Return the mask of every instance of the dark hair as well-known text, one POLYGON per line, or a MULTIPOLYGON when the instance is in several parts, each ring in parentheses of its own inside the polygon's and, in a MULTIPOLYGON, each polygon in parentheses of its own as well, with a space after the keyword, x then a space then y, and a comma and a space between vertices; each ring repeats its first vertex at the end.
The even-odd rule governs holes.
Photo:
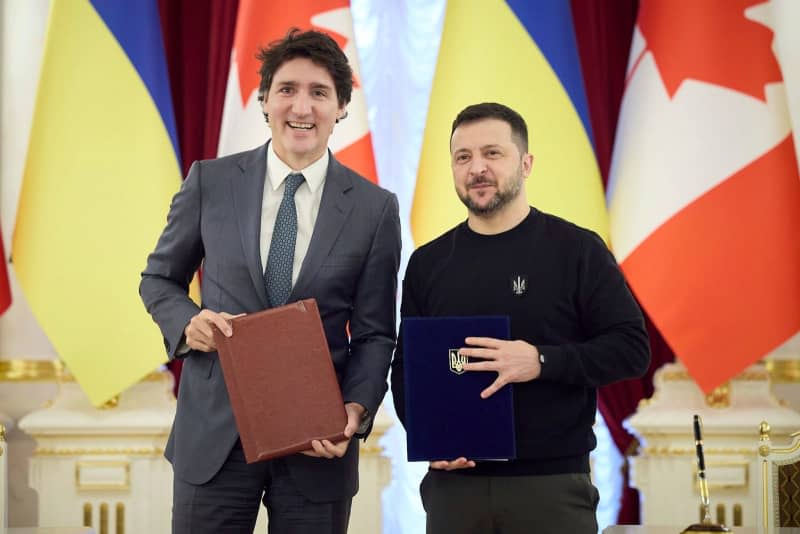
POLYGON ((455 129, 462 124, 475 122, 486 119, 498 119, 510 125, 512 134, 512 139, 517 145, 522 155, 528 152, 528 136, 527 125, 521 115, 512 109, 504 105, 497 103, 481 103, 468 106, 459 113, 453 122, 450 137, 451 141, 455 129))
POLYGON ((275 73, 283 63, 299 57, 310 59, 313 63, 326 69, 332 77, 337 95, 339 106, 342 107, 350 102, 353 83, 353 72, 344 53, 330 36, 324 33, 312 30, 302 31, 297 28, 291 28, 284 38, 272 42, 266 47, 261 48, 256 57, 262 63, 259 71, 261 78, 259 89, 259 99, 263 99, 270 87, 275 73))

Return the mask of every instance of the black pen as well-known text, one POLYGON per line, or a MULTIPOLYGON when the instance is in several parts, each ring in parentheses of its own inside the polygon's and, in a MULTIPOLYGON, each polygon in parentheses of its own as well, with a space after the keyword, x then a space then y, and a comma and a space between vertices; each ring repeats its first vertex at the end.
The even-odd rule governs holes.
POLYGON ((711 519, 710 512, 710 503, 708 486, 706 478, 702 434, 702 422, 700 416, 695 414, 693 420, 694 435, 698 467, 698 474, 700 486, 701 501, 704 509, 704 514, 703 523, 710 523, 711 519))

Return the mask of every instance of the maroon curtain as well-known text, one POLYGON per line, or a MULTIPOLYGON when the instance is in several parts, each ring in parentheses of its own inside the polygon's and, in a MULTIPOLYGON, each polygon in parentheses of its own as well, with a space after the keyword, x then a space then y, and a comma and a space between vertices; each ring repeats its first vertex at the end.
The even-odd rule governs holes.
POLYGON ((162 28, 169 72, 184 176, 193 160, 216 157, 223 104, 228 75, 238 4, 238 0, 159 0, 162 28))
MULTIPOLYGON (((573 16, 587 95, 596 153, 603 180, 607 184, 618 114, 622 97, 629 52, 639 4, 639 0, 572 0, 573 16)), ((625 381, 601 388, 599 396, 599 408, 606 422, 615 444, 622 454, 630 453, 634 445, 634 438, 622 426, 623 420, 634 413, 640 400, 653 394, 652 373, 663 364, 674 360, 674 354, 651 322, 646 320, 651 345, 652 361, 647 374, 642 379, 625 381)), ((639 493, 628 485, 627 461, 623 474, 623 497, 617 523, 622 524, 638 524, 640 520, 639 493)))
MULTIPOLYGON (((159 8, 177 129, 183 176, 187 173, 192 162, 199 159, 212 158, 216 155, 238 5, 238 0, 159 0, 159 8)), ((179 359, 168 364, 175 377, 175 393, 178 387, 182 365, 179 359)))

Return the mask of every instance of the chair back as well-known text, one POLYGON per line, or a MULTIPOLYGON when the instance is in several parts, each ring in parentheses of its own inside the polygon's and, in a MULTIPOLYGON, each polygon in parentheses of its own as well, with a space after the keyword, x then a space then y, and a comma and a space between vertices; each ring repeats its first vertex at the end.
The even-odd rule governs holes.
POLYGON ((800 527, 800 432, 792 433, 789 445, 784 447, 774 447, 771 442, 770 435, 770 425, 765 421, 761 422, 759 432, 759 452, 762 480, 762 500, 758 515, 758 525, 766 532, 773 532, 782 527, 800 527))

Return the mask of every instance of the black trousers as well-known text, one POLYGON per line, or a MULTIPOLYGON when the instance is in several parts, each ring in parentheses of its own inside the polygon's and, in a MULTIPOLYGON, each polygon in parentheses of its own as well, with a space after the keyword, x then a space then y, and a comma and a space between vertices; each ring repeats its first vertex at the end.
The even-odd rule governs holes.
POLYGON ((324 503, 311 502, 298 492, 284 461, 280 459, 253 464, 246 463, 241 445, 237 443, 220 471, 207 483, 200 485, 190 484, 175 477, 174 484, 172 525, 174 534, 249 534, 253 532, 260 504, 266 505, 269 519, 268 534, 346 534, 350 515, 351 499, 324 503))
POLYGON ((596 513, 599 495, 588 474, 565 474, 538 476, 509 476, 505 477, 471 476, 436 470, 430 470, 421 483, 420 489, 423 505, 427 514, 426 534, 597 534, 596 513))

